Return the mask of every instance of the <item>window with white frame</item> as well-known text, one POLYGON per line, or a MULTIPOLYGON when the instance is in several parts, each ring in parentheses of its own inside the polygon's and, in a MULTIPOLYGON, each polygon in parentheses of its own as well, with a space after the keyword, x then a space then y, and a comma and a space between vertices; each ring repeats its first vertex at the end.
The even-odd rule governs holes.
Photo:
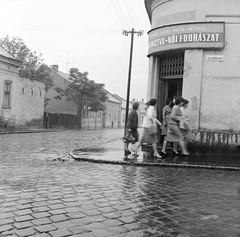
POLYGON ((4 92, 3 97, 4 95, 3 102, 3 107, 10 107, 11 105, 11 89, 12 81, 6 80, 4 82, 4 92))

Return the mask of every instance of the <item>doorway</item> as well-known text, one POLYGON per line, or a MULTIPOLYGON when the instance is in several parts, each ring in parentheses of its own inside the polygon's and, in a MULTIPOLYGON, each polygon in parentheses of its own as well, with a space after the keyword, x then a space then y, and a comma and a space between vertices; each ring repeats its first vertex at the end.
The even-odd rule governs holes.
POLYGON ((175 96, 182 96, 183 79, 184 65, 184 51, 182 52, 169 53, 166 55, 161 55, 159 58, 159 77, 158 98, 158 116, 161 121, 162 119, 162 110, 165 105, 167 98, 172 98, 175 96))
POLYGON ((164 90, 164 103, 167 99, 168 98, 173 98, 175 96, 181 96, 182 94, 182 85, 183 79, 181 78, 177 78, 175 79, 163 79, 164 87, 165 87, 164 90))

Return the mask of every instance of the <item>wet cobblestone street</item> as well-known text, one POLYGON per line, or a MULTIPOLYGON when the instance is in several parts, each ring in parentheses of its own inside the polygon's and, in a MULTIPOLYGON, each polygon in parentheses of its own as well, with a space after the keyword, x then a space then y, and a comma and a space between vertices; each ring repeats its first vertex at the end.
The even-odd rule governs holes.
POLYGON ((240 196, 239 171, 197 169, 162 167, 144 167, 78 162, 70 161, 60 162, 53 159, 66 156, 69 151, 91 145, 91 147, 100 147, 121 138, 123 131, 119 129, 111 130, 83 131, 67 131, 61 132, 1 135, 0 140, 0 236, 15 236, 22 237, 26 236, 53 237, 73 236, 94 237, 102 236, 129 237, 167 236, 171 237, 206 236, 218 237, 225 236, 240 236, 240 196))

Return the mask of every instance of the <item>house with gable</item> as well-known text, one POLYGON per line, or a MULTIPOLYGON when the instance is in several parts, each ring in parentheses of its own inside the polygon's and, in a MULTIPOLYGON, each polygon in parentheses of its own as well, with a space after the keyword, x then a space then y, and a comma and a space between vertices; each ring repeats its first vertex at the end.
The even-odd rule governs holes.
MULTIPOLYGON (((45 108, 45 114, 44 112, 45 122, 45 127, 51 128, 56 127, 77 128, 77 116, 78 112, 77 103, 70 101, 65 97, 58 99, 54 98, 58 95, 56 88, 66 89, 70 83, 70 75, 66 73, 59 71, 57 65, 53 65, 49 70, 53 80, 54 87, 50 88, 46 94, 46 98, 49 104, 45 108)), ((81 124, 83 129, 109 128, 113 128, 120 127, 121 102, 109 92, 106 90, 108 99, 105 103, 105 111, 101 111, 95 112, 91 111, 89 107, 86 105, 83 106, 81 124)))
POLYGON ((56 99, 55 97, 59 94, 57 93, 56 88, 66 89, 70 83, 70 75, 66 73, 62 72, 58 70, 58 65, 52 65, 52 67, 49 67, 50 76, 52 77, 53 82, 54 86, 49 89, 46 93, 45 95, 47 103, 45 107, 44 114, 44 127, 47 128, 58 127, 60 126, 68 128, 72 128, 76 126, 77 106, 77 104, 71 101, 67 100, 66 96, 61 99, 56 99))
POLYGON ((25 78, 19 77, 18 70, 21 64, 21 62, 15 58, 1 47, 0 48, 0 124, 1 128, 12 126, 22 126, 29 125, 42 126, 44 109, 44 103, 45 85, 41 82, 30 80, 25 78))

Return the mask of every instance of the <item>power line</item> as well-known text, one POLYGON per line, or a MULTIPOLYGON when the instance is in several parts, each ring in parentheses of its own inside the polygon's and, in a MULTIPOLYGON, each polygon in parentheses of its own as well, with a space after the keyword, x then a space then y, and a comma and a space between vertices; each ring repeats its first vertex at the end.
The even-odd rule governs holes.
MULTIPOLYGON (((138 20, 138 17, 136 15, 134 6, 132 4, 132 8, 131 8, 133 12, 133 17, 135 20, 135 21, 139 27, 141 25, 138 20)), ((144 53, 144 56, 146 56, 144 49, 144 47, 141 41, 138 42, 141 48, 144 53)), ((131 1, 130 1, 131 3, 133 2, 131 1)))
POLYGON ((133 27, 135 27, 133 20, 129 11, 125 0, 124 1, 124 3, 127 10, 127 12, 129 16, 132 23, 133 27))
POLYGON ((119 14, 118 11, 113 3, 113 0, 111 0, 111 2, 115 10, 115 11, 117 14, 123 26, 125 27, 125 25, 123 21, 122 20, 122 19, 119 14))
MULTIPOLYGON (((124 3, 129 17, 134 27, 136 28, 132 17, 131 18, 131 14, 127 5, 126 1, 124 0, 124 3)), ((141 42, 142 41, 138 41, 137 45, 140 50, 144 56, 146 56, 145 52, 143 48, 143 46, 141 42)), ((139 25, 137 21, 136 20, 137 24, 138 25, 139 25)), ((133 9, 134 11, 134 8, 133 9)))
POLYGON ((127 24, 128 28, 130 28, 130 27, 127 20, 126 19, 124 14, 122 10, 118 1, 119 0, 116 0, 116 2, 124 19, 127 24))

